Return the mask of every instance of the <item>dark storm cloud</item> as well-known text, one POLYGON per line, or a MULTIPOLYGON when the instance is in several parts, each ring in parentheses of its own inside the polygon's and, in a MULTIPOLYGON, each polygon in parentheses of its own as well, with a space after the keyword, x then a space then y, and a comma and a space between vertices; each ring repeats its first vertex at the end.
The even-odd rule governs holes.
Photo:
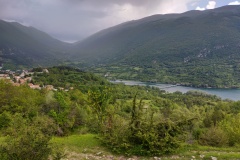
POLYGON ((57 38, 62 40, 73 41, 82 39, 100 30, 126 21, 134 19, 140 18, 154 14, 174 12, 180 12, 188 10, 186 4, 193 1, 198 1, 196 0, 181 0, 181 4, 179 0, 0 0, 0 19, 13 20, 33 26, 48 33, 57 38))

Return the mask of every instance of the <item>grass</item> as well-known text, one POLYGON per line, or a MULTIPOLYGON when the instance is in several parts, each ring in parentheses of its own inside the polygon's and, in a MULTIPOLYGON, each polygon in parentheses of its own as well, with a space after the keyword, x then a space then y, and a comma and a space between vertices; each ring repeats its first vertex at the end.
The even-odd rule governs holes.
POLYGON ((85 134, 83 135, 73 135, 66 137, 56 137, 52 138, 51 142, 54 144, 61 145, 71 150, 73 150, 77 152, 81 152, 87 149, 93 149, 98 148, 102 145, 100 145, 100 141, 98 140, 97 135, 91 134, 85 134))
POLYGON ((193 156, 197 157, 201 160, 200 155, 204 155, 204 159, 211 159, 212 155, 213 157, 217 157, 218 160, 235 160, 239 159, 240 155, 240 148, 238 147, 212 147, 208 146, 192 145, 185 145, 178 153, 178 155, 181 155, 185 157, 189 157, 189 158, 193 156))
MULTIPOLYGON (((235 160, 239 159, 240 155, 240 148, 238 147, 224 147, 220 148, 218 147, 214 147, 195 145, 183 145, 181 150, 180 150, 174 155, 165 156, 161 157, 163 160, 174 159, 177 157, 180 159, 185 160, 192 159, 193 155, 196 159, 211 159, 212 156, 217 158, 219 160, 235 160), (203 156, 204 154, 204 158, 200 158, 200 156, 203 156)), ((107 153, 105 148, 101 146, 100 142, 96 135, 92 134, 85 134, 83 135, 73 135, 66 137, 55 137, 50 141, 53 143, 58 145, 62 145, 68 150, 76 152, 77 154, 84 153, 84 152, 96 154, 98 152, 103 152, 107 153)), ((151 158, 146 158, 142 157, 138 159, 153 159, 151 158)), ((2 137, 1 139, 0 137, 0 143, 1 141, 2 137)))
MULTIPOLYGON (((97 136, 98 135, 92 134, 85 134, 81 135, 71 135, 67 137, 53 137, 51 141, 52 144, 55 145, 63 147, 68 151, 68 158, 77 159, 77 160, 81 159, 85 159, 86 156, 96 156, 97 153, 103 153, 110 156, 111 155, 116 159, 118 159, 120 155, 112 155, 106 148, 102 147, 100 141, 97 136)), ((239 160, 240 156, 240 148, 239 146, 233 147, 214 147, 195 145, 189 145, 183 144, 180 150, 175 153, 174 155, 162 156, 161 159, 164 160, 169 160, 176 159, 187 160, 191 159, 202 160, 200 159, 207 160, 211 160, 212 158, 210 157, 215 157, 219 160, 239 160), (205 156, 203 157, 201 159, 201 156, 205 156)), ((138 157, 138 160, 145 160, 149 159, 152 160, 155 158, 151 157, 138 157)), ((5 137, 0 137, 0 144, 4 142, 5 137)))

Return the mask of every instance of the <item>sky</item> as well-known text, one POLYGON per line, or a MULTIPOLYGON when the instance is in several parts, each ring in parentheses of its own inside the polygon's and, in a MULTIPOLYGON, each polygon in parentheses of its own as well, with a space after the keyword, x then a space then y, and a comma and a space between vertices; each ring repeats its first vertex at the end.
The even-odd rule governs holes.
POLYGON ((201 10, 212 9, 226 5, 240 5, 240 0, 236 1, 237 0, 0 0, 0 19, 7 21, 15 21, 27 26, 32 26, 47 33, 53 37, 66 42, 73 42, 81 40, 101 30, 127 21, 134 20, 156 14, 181 13, 190 10, 201 10))

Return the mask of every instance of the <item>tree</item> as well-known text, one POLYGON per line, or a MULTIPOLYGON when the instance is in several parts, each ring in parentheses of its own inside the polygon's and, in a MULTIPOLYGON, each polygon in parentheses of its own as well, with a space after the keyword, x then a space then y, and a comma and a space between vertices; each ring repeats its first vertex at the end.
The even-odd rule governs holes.
POLYGON ((88 99, 89 105, 95 115, 96 115, 99 128, 102 133, 106 132, 104 129, 104 124, 106 121, 108 113, 108 109, 110 105, 111 99, 112 101, 111 89, 104 86, 105 87, 93 88, 93 89, 88 91, 88 99))
POLYGON ((53 131, 53 123, 49 118, 45 117, 37 117, 32 120, 26 119, 23 118, 21 114, 18 114, 14 115, 13 120, 10 125, 10 126, 7 131, 8 136, 5 141, 0 147, 0 159, 7 160, 44 160, 48 159, 48 158, 51 153, 52 149, 49 142, 51 138, 53 131))
POLYGON ((52 104, 52 108, 49 113, 49 114, 55 121, 58 127, 57 134, 61 135, 65 134, 73 127, 74 121, 74 117, 71 117, 69 116, 71 112, 71 104, 69 99, 63 92, 59 91, 60 92, 55 92, 54 95, 55 100, 52 104))
POLYGON ((232 146, 237 145, 235 144, 240 144, 240 114, 236 114, 238 115, 229 115, 223 120, 219 123, 219 127, 226 133, 229 139, 229 145, 232 146))

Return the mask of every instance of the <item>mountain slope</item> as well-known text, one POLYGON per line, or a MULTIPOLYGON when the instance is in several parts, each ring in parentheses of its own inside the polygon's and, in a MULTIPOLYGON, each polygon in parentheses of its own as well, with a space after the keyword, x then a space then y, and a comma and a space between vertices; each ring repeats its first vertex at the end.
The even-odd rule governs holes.
POLYGON ((168 83, 180 83, 188 85, 219 87, 240 86, 240 77, 238 76, 240 72, 239 64, 240 60, 240 6, 225 6, 214 10, 198 11, 190 11, 182 14, 156 15, 138 20, 125 23, 119 25, 102 31, 90 37, 84 41, 75 44, 74 53, 71 59, 84 59, 92 64, 96 64, 107 65, 95 71, 103 73, 111 71, 112 76, 119 78, 147 80, 158 81, 168 83))
POLYGON ((7 22, 0 20, 0 59, 3 64, 8 67, 13 68, 16 66, 27 66, 48 65, 60 63, 61 57, 65 54, 65 50, 70 46, 68 44, 64 43, 53 38, 48 35, 47 34, 32 27, 27 27, 15 22, 7 22))

